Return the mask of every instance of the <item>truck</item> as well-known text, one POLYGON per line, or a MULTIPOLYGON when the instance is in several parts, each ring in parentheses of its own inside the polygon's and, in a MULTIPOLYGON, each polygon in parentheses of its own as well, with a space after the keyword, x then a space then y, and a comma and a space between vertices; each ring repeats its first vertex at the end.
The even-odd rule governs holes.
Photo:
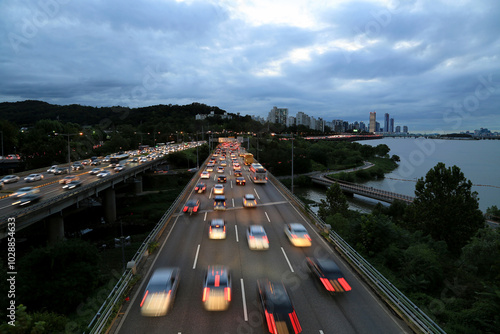
POLYGON ((251 165, 254 161, 253 156, 254 155, 250 153, 246 153, 244 156, 244 164, 247 165, 251 165))

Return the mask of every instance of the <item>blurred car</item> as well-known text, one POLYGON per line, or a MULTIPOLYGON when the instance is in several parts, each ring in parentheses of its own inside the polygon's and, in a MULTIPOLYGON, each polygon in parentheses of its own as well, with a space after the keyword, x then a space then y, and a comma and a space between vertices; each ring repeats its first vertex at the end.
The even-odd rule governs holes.
POLYGON ((82 184, 82 182, 78 180, 74 180, 64 185, 62 188, 66 190, 71 190, 81 186, 82 184))
POLYGON ((241 167, 239 163, 234 163, 233 166, 234 171, 240 171, 241 169, 241 167))
POLYGON ((172 308, 179 285, 180 279, 180 269, 175 267, 170 268, 159 268, 155 270, 149 281, 140 305, 142 315, 145 316, 154 317, 166 315, 168 311, 172 308))
POLYGON ((104 169, 100 168, 93 168, 90 172, 89 170, 89 174, 93 175, 97 175, 98 174, 102 171, 104 171, 104 169))
POLYGON ((66 167, 64 168, 58 168, 54 171, 54 175, 58 175, 67 174, 69 173, 69 169, 66 167))
POLYGON ((210 173, 208 171, 204 171, 200 174, 200 178, 203 179, 209 179, 210 177, 210 173))
POLYGON ((187 201, 183 209, 183 212, 192 214, 193 213, 197 213, 199 209, 200 205, 200 201, 196 199, 191 199, 187 201))
POLYGON ((246 183, 246 181, 244 177, 237 177, 235 181, 236 185, 240 185, 244 186, 246 183))
POLYGON ((24 206, 36 203, 41 200, 42 195, 38 192, 39 193, 30 193, 23 196, 19 198, 14 202, 11 204, 14 206, 24 206))
POLYGON ((54 165, 50 167, 47 171, 47 173, 53 173, 57 170, 58 166, 56 165, 54 165))
POLYGON ((224 173, 224 167, 220 166, 217 168, 217 173, 224 173))
POLYGON ((115 167, 114 170, 116 172, 120 172, 124 170, 125 168, 125 166, 123 165, 119 165, 115 167))
POLYGON ((101 165, 101 161, 100 159, 96 159, 92 161, 91 161, 90 165, 93 166, 101 165))
POLYGON ((214 197, 214 210, 226 210, 226 203, 225 196, 221 195, 217 195, 215 196, 214 197))
POLYGON ((346 281, 343 274, 337 264, 333 260, 325 258, 318 258, 306 257, 308 267, 311 273, 322 285, 328 292, 333 293, 339 293, 348 291, 352 290, 350 286, 346 281))
POLYGON ((226 160, 222 160, 221 159, 220 164, 222 167, 226 167, 227 165, 227 161, 226 160))
POLYGON ((212 219, 210 223, 209 230, 209 238, 212 239, 225 239, 226 237, 226 225, 224 220, 222 219, 212 219))
POLYGON ((206 168, 207 173, 208 172, 212 172, 214 170, 213 167, 215 166, 208 164, 206 168))
POLYGON ((218 175, 217 181, 220 183, 226 183, 227 181, 227 177, 224 175, 220 175, 219 177, 218 175))
POLYGON ((302 330, 292 302, 285 287, 282 283, 273 282, 266 279, 257 280, 257 286, 260 303, 266 324, 269 332, 274 334, 289 333, 301 333, 302 330))
POLYGON ((239 171, 234 171, 234 176, 237 177, 242 177, 242 172, 238 170, 239 171))
POLYGON ((213 189, 213 193, 217 195, 223 195, 224 193, 224 186, 221 184, 217 184, 215 185, 214 185, 213 189))
POLYGON ((26 195, 39 193, 41 191, 37 188, 31 187, 24 187, 20 188, 9 196, 12 198, 18 198, 22 197, 26 195))
POLYGON ((195 186, 195 191, 198 193, 204 193, 206 190, 206 184, 201 182, 199 183, 195 186))
POLYGON ((84 169, 84 165, 83 164, 79 162, 75 162, 74 164, 73 162, 72 169, 73 171, 82 170, 84 169))
POLYGON ((26 182, 32 182, 39 181, 43 179, 43 175, 39 174, 31 174, 24 178, 25 183, 26 182))
POLYGON ((251 226, 247 228, 247 237, 248 245, 250 249, 268 249, 269 247, 269 243, 266 232, 265 231, 263 226, 259 225, 251 225, 251 226))
POLYGON ((102 170, 97 174, 96 175, 98 178, 102 178, 107 177, 111 175, 111 172, 108 170, 102 170))
POLYGON ((308 233, 306 229, 302 224, 297 223, 285 224, 284 231, 292 245, 299 247, 307 247, 311 246, 311 238, 308 233))
POLYGON ((246 207, 256 207, 257 205, 257 203, 254 195, 252 194, 245 194, 243 198, 243 206, 246 207))
POLYGON ((211 311, 219 311, 226 310, 230 304, 232 295, 231 288, 232 286, 230 270, 225 266, 215 265, 208 266, 208 268, 204 278, 202 302, 206 310, 211 311))
POLYGON ((59 180, 59 183, 62 184, 67 184, 71 182, 72 181, 80 180, 79 179, 79 177, 75 175, 69 175, 71 176, 67 176, 59 180))
POLYGON ((21 179, 18 176, 14 175, 8 175, 4 177, 0 180, 5 184, 18 182, 21 179))

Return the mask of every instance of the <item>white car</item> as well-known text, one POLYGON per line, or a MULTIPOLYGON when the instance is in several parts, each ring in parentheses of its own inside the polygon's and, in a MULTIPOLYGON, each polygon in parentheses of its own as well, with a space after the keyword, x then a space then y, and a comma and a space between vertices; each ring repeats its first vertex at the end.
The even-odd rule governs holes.
POLYGON ((26 182, 30 182, 39 181, 43 179, 43 175, 39 174, 31 174, 24 178, 25 183, 26 182))
POLYGON ((175 267, 170 268, 157 268, 150 279, 145 291, 144 295, 140 304, 141 312, 143 316, 153 317, 164 316, 172 308, 179 285, 180 277, 180 269, 175 267))
POLYGON ((253 249, 264 250, 269 248, 269 243, 266 232, 265 231, 262 225, 253 225, 247 228, 247 239, 249 248, 253 250, 253 249))
POLYGON ((111 175, 111 172, 107 170, 104 170, 100 172, 97 175, 97 177, 102 178, 107 177, 111 175))
POLYGON ((90 172, 89 170, 89 174, 94 175, 96 175, 105 170, 101 168, 93 168, 90 172))
POLYGON ((222 219, 212 219, 210 223, 209 230, 209 238, 212 239, 225 239, 226 237, 226 228, 225 221, 222 219))
POLYGON ((254 195, 252 194, 245 194, 243 198, 243 206, 246 207, 256 207, 257 205, 257 203, 254 195))
POLYGON ((17 191, 10 195, 13 198, 19 198, 25 196, 25 195, 36 194, 40 192, 40 190, 36 188, 30 187, 24 187, 17 190, 17 191))
POLYGON ((224 186, 221 184, 216 184, 215 186, 214 184, 213 191, 214 195, 223 195, 224 193, 224 186))
POLYGON ((47 171, 47 173, 54 173, 58 168, 58 166, 56 165, 54 165, 50 167, 47 171))
POLYGON ((4 177, 3 177, 1 181, 5 184, 18 182, 21 179, 18 176, 14 175, 8 175, 4 177))
POLYGON ((302 224, 297 223, 285 224, 284 231, 292 245, 299 247, 307 247, 311 246, 311 238, 308 233, 306 229, 302 224))
POLYGON ((210 177, 210 173, 207 171, 203 171, 200 176, 200 178, 205 179, 209 179, 210 177))

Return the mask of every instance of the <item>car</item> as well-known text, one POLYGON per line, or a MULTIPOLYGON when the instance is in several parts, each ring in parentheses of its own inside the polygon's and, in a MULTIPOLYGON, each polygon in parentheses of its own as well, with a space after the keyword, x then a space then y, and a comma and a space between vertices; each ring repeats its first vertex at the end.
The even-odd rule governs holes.
POLYGON ((53 173, 57 170, 58 166, 56 165, 54 165, 50 167, 47 171, 47 173, 53 173))
POLYGON ((87 160, 84 160, 80 163, 85 166, 90 165, 91 161, 90 159, 85 159, 87 160))
POLYGON ((285 224, 284 231, 292 245, 299 247, 307 247, 311 246, 311 238, 308 233, 306 229, 302 224, 296 223, 285 224))
POLYGON ((125 168, 125 166, 123 165, 119 165, 115 167, 114 170, 116 173, 123 171, 125 168))
POLYGON ((226 167, 227 165, 227 161, 226 160, 222 160, 221 159, 220 164, 222 167, 226 167))
POLYGON ((101 160, 99 159, 94 159, 96 160, 92 160, 90 164, 92 166, 102 165, 101 164, 101 160))
POLYGON ((236 185, 240 185, 244 186, 246 183, 246 181, 244 177, 237 177, 235 180, 236 185))
POLYGON ((226 183, 227 181, 227 177, 224 175, 220 175, 219 177, 218 175, 217 181, 220 183, 226 183))
POLYGON ((3 181, 0 180, 0 190, 3 189, 4 185, 3 181))
POLYGON ((25 183, 26 182, 32 182, 39 181, 43 179, 43 175, 39 174, 31 174, 24 178, 25 183))
POLYGON ((93 168, 92 170, 88 172, 88 173, 92 175, 96 175, 105 170, 101 168, 93 168))
POLYGON ((103 170, 101 171, 97 174, 95 175, 99 178, 102 178, 107 177, 111 175, 111 172, 108 170, 103 170))
POLYGON ((213 172, 214 168, 213 170, 213 166, 209 165, 207 165, 206 170, 208 172, 213 172))
POLYGON ((198 193, 204 193, 206 190, 206 184, 202 182, 198 183, 195 187, 195 191, 198 193))
POLYGON ((284 284, 280 282, 274 282, 267 279, 261 279, 257 281, 257 287, 259 299, 268 332, 277 334, 280 333, 301 333, 302 329, 297 316, 292 302, 284 284))
POLYGON ((31 194, 35 194, 40 192, 41 191, 37 188, 31 187, 24 187, 20 188, 9 196, 12 198, 18 198, 31 194))
POLYGON ((257 203, 254 195, 252 194, 245 194, 242 201, 244 207, 256 207, 257 205, 257 203))
POLYGON ((214 196, 214 210, 226 210, 226 200, 224 195, 218 195, 214 196))
POLYGON ((234 171, 241 171, 241 167, 239 163, 234 163, 233 166, 234 171))
POLYGON ((66 167, 64 168, 57 168, 54 173, 54 175, 58 175, 67 174, 69 173, 69 169, 66 167))
POLYGON ((210 177, 210 173, 208 171, 204 171, 200 174, 200 178, 203 179, 209 179, 210 177))
POLYGON ((343 274, 338 265, 332 260, 328 258, 318 258, 306 257, 307 264, 310 271, 311 275, 315 277, 329 293, 340 293, 349 291, 352 289, 345 279, 343 274))
POLYGON ((248 245, 250 249, 265 250, 269 248, 269 241, 266 233, 263 226, 261 225, 252 225, 247 228, 247 233, 246 231, 248 245))
POLYGON ((231 274, 229 271, 228 267, 220 265, 209 265, 204 278, 202 300, 205 309, 209 311, 221 311, 225 310, 229 307, 232 297, 232 283, 231 274))
POLYGON ((222 219, 212 219, 210 223, 209 230, 209 239, 225 239, 226 237, 226 225, 224 220, 222 219))
POLYGON ((216 195, 223 195, 224 193, 224 186, 221 184, 217 184, 215 185, 214 185, 213 189, 213 193, 216 195))
POLYGON ((224 173, 224 167, 220 166, 218 167, 217 168, 217 173, 224 173))
POLYGON ((79 180, 79 177, 75 175, 69 175, 71 176, 67 176, 59 180, 59 183, 62 184, 67 184, 71 182, 71 181, 75 181, 79 180))
POLYGON ((74 180, 64 185, 62 188, 66 190, 71 190, 81 186, 82 184, 82 182, 78 180, 74 180))
POLYGON ((83 164, 79 162, 75 162, 74 164, 73 162, 72 169, 74 171, 78 170, 82 170, 84 169, 84 165, 83 164))
POLYGON ((0 180, 5 184, 18 182, 20 180, 19 176, 13 175, 8 175, 4 177, 0 180))
POLYGON ((11 204, 14 206, 25 206, 39 202, 42 197, 40 193, 30 193, 19 198, 14 202, 11 204))
POLYGON ((237 170, 239 171, 234 171, 234 176, 237 177, 242 177, 243 176, 241 171, 237 170))
POLYGON ((197 213, 199 209, 200 205, 200 201, 196 199, 191 199, 187 201, 183 209, 183 212, 192 214, 193 213, 197 213))
POLYGON ((173 305, 180 281, 180 269, 176 267, 163 267, 155 270, 151 277, 145 290, 144 295, 140 304, 141 315, 149 317, 165 316, 171 308, 172 309, 173 305))

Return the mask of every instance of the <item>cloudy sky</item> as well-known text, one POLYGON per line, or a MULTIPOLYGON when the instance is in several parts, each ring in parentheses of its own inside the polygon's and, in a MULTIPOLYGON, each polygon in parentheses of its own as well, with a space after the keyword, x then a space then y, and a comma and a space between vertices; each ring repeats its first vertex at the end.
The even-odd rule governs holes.
POLYGON ((396 125, 408 125, 411 131, 428 132, 473 130, 482 127, 500 132, 500 0, 184 0, 6 0, 0 2, 0 103, 33 99, 61 105, 76 104, 95 106, 146 106, 158 104, 187 104, 198 102, 220 107, 228 112, 264 116, 275 106, 288 109, 293 117, 299 111, 326 120, 369 121, 369 111, 376 111, 379 123, 386 112, 394 118, 396 125))

